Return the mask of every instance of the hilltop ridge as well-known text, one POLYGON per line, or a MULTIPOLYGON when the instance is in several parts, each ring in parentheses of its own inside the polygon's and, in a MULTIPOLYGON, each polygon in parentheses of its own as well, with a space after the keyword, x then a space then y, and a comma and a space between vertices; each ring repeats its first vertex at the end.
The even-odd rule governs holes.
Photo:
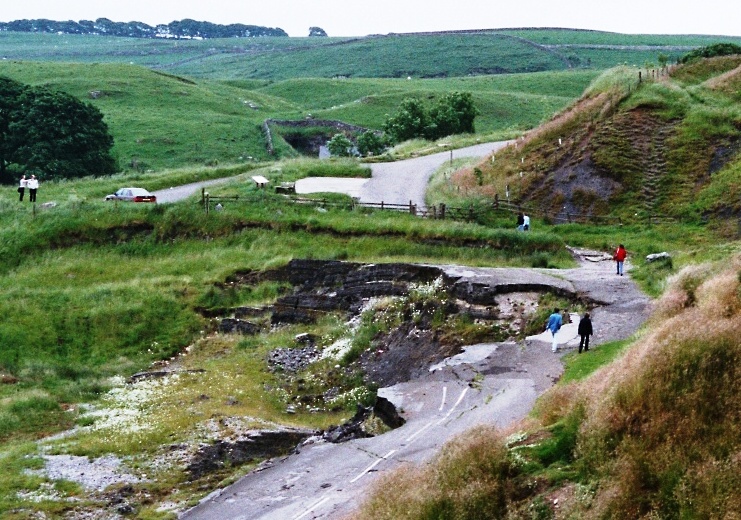
POLYGON ((117 36, 136 38, 197 39, 243 37, 289 36, 283 29, 252 25, 238 24, 231 24, 225 25, 189 19, 151 26, 145 23, 137 21, 125 22, 115 22, 105 18, 99 18, 94 21, 86 20, 76 21, 57 21, 45 19, 26 19, 7 22, 0 22, 0 31, 7 31, 41 33, 117 36))

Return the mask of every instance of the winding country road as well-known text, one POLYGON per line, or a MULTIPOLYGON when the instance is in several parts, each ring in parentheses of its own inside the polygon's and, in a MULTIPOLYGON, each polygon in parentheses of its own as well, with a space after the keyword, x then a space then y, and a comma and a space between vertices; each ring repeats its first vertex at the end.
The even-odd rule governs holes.
MULTIPOLYGON (((301 194, 320 192, 342 193, 359 198, 361 202, 382 202, 393 204, 407 204, 411 201, 419 207, 424 207, 425 194, 429 177, 452 156, 449 150, 429 155, 390 163, 371 164, 372 175, 371 179, 363 178, 310 177, 296 181, 296 193, 301 194)), ((198 193, 205 187, 226 183, 233 179, 232 177, 193 183, 153 192, 159 203, 167 203, 178 202, 198 193)), ((453 158, 474 157, 484 157, 507 145, 510 141, 501 141, 481 144, 451 151, 453 158)))
POLYGON ((425 208, 425 195, 429 179, 449 158, 484 157, 506 146, 510 141, 501 141, 481 144, 454 150, 450 150, 416 158, 386 163, 376 163, 371 165, 372 175, 371 179, 357 179, 314 177, 302 179, 296 182, 296 192, 300 194, 319 192, 333 192, 342 193, 359 198, 360 202, 396 204, 407 204, 412 203, 421 208, 425 208))
MULTIPOLYGON (((424 377, 378 390, 379 394, 394 403, 407 421, 402 427, 380 436, 335 444, 318 441, 302 447, 300 453, 272 461, 226 488, 216 492, 180 517, 187 520, 256 519, 266 520, 337 519, 347 517, 359 506, 370 484, 381 475, 407 463, 421 463, 433 457, 445 442, 479 424, 487 424, 505 427, 525 417, 540 394, 553 385, 563 371, 559 355, 550 352, 550 339, 534 336, 519 344, 512 342, 483 344, 467 347, 464 352, 433 367, 424 377)), ((503 290, 517 285, 552 286, 560 290, 585 296, 596 303, 592 313, 595 329, 594 348, 607 341, 629 337, 645 320, 649 301, 628 277, 616 276, 609 257, 596 252, 571 250, 579 264, 578 268, 560 271, 546 270, 442 266, 447 275, 466 282, 489 285, 503 290)), ((575 323, 564 326, 558 336, 564 353, 578 347, 575 323)))

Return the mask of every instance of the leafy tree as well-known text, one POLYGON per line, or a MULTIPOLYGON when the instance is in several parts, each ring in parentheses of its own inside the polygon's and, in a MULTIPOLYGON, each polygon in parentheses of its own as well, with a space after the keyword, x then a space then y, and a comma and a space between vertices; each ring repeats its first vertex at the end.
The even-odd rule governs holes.
POLYGON ((0 84, 2 94, 0 121, 0 182, 11 182, 15 174, 32 173, 43 179, 60 178, 70 178, 113 173, 117 170, 116 163, 111 154, 113 142, 101 113, 98 109, 65 93, 57 92, 41 87, 29 87, 4 79, 0 84))
POLYGON ((357 146, 359 153, 363 156, 374 155, 378 155, 382 153, 386 146, 383 138, 375 132, 369 130, 360 135, 357 140, 357 146))
POLYGON ((399 110, 395 116, 387 118, 384 129, 391 139, 396 142, 419 137, 433 140, 450 135, 474 132, 474 120, 478 112, 473 102, 473 96, 469 93, 454 92, 443 96, 428 112, 419 99, 407 99, 403 100, 399 110))
POLYGON ((326 32, 322 28, 318 27, 310 27, 309 30, 309 37, 326 37, 328 36, 326 32))
POLYGON ((430 116, 420 100, 415 98, 407 98, 402 101, 399 110, 395 116, 388 117, 384 125, 384 130, 394 142, 399 142, 418 137, 424 137, 430 124, 430 116))
POLYGON ((338 133, 328 142, 327 146, 331 155, 334 156, 345 157, 349 157, 353 155, 354 144, 344 134, 338 133))

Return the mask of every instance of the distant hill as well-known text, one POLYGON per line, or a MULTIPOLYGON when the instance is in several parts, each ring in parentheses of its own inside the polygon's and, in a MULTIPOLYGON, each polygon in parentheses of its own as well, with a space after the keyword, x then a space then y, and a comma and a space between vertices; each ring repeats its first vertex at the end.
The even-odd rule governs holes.
MULTIPOLYGON (((234 80, 255 79, 276 81, 295 78, 396 78, 429 79, 572 70, 602 70, 619 65, 643 67, 662 62, 673 63, 693 49, 717 43, 741 43, 740 37, 693 35, 636 35, 568 29, 491 29, 472 31, 375 35, 360 37, 286 37, 282 30, 279 37, 219 37, 213 25, 185 20, 160 28, 141 29, 148 37, 127 37, 139 32, 143 24, 108 25, 89 22, 106 30, 95 33, 72 34, 74 27, 66 32, 41 32, 44 24, 37 22, 35 32, 0 31, 0 58, 7 60, 136 64, 185 77, 234 80)), ((249 35, 260 35, 252 30, 249 35)))
POLYGON ((105 18, 99 18, 94 21, 86 20, 76 21, 57 21, 44 19, 18 20, 5 23, 0 21, 0 31, 63 34, 100 35, 139 38, 200 39, 246 37, 258 37, 273 36, 284 37, 288 36, 286 32, 279 28, 271 28, 253 25, 235 24, 223 25, 189 19, 158 25, 153 27, 142 22, 115 22, 105 18))

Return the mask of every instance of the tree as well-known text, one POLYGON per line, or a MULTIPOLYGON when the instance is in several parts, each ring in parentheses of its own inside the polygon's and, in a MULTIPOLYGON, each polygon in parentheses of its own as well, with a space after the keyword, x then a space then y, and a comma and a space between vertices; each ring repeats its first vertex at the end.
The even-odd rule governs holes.
POLYGON ((354 145, 344 134, 340 133, 334 135, 327 145, 329 151, 332 156, 347 157, 352 157, 354 145))
POLYGON ((384 125, 384 130, 394 142, 401 142, 406 140, 425 136, 428 127, 430 122, 429 114, 419 99, 413 98, 405 98, 402 102, 396 115, 388 118, 384 125))
POLYGON ((42 87, 31 87, 4 80, 0 84, 3 96, 0 111, 0 182, 10 182, 18 175, 25 173, 34 174, 43 179, 70 178, 113 173, 117 170, 116 163, 111 154, 113 142, 102 114, 98 109, 65 93, 53 91, 42 87))
POLYGON ((309 30, 309 37, 325 37, 329 36, 327 34, 322 28, 318 27, 310 27, 309 30))
POLYGON ((387 118, 384 129, 391 139, 396 142, 419 137, 433 140, 450 135, 474 132, 474 120, 478 112, 473 102, 473 96, 469 93, 454 92, 443 96, 428 112, 419 99, 407 99, 403 100, 399 110, 395 116, 387 118))
POLYGON ((373 131, 369 130, 360 135, 357 140, 357 144, 358 152, 363 156, 374 155, 378 155, 382 153, 386 146, 383 138, 373 131))

